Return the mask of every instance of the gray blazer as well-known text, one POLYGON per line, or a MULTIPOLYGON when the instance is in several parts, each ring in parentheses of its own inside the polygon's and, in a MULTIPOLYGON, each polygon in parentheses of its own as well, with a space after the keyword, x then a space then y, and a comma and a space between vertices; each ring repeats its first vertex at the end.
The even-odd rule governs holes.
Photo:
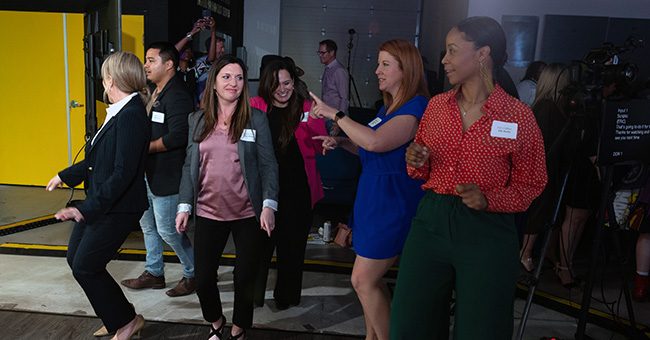
MULTIPOLYGON (((266 114, 259 110, 252 109, 251 118, 246 128, 255 131, 255 141, 244 141, 240 138, 237 144, 238 154, 246 188, 258 221, 264 206, 269 206, 277 210, 277 204, 279 187, 278 168, 270 131, 266 114)), ((189 126, 188 141, 185 161, 183 167, 179 191, 179 204, 191 204, 195 209, 199 191, 199 164, 200 160, 199 143, 195 141, 195 137, 199 136, 204 126, 204 112, 200 110, 189 115, 188 120, 189 126)))

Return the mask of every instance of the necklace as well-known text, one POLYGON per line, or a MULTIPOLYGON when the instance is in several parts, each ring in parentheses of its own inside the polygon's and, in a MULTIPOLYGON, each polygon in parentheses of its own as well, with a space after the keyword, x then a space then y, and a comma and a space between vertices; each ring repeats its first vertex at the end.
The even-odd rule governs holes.
POLYGON ((459 100, 457 103, 459 107, 461 113, 464 118, 467 114, 467 112, 464 108, 460 102, 459 100))
MULTIPOLYGON (((468 110, 466 110, 464 106, 461 103, 461 101, 465 101, 465 99, 461 94, 461 99, 457 100, 457 103, 463 118, 464 117, 467 116, 468 110)), ((487 100, 487 97, 479 101, 473 103, 469 103, 471 108, 479 104, 481 104, 487 100)))

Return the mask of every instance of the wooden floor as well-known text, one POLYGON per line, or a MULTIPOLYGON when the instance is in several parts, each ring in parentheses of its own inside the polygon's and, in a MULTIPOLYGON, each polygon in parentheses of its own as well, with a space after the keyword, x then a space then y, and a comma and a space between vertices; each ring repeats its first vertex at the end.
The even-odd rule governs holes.
MULTIPOLYGON (((92 317, 86 317, 24 312, 4 311, 0 310, 0 339, 7 339, 17 340, 21 339, 40 340, 64 340, 93 339, 92 333, 102 326, 100 319, 92 317)), ((158 322, 147 322, 141 334, 140 339, 176 339, 183 340, 206 339, 209 332, 208 325, 200 325, 158 322)), ((343 336, 328 334, 303 333, 260 329, 253 329, 248 332, 249 339, 259 339, 263 340, 280 339, 311 340, 333 340, 360 339, 360 337, 343 336)))

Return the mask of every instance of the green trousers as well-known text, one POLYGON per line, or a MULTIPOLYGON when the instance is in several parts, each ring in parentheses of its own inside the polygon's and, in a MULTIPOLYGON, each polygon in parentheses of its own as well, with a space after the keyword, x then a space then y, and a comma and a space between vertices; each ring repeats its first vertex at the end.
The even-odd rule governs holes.
POLYGON ((518 273, 518 238, 512 214, 480 212, 466 207, 458 197, 427 192, 420 203, 401 257, 397 282, 391 310, 390 339, 449 339, 449 322, 451 291, 455 291, 454 339, 459 340, 503 340, 512 338, 513 326, 513 307, 516 281, 518 273))

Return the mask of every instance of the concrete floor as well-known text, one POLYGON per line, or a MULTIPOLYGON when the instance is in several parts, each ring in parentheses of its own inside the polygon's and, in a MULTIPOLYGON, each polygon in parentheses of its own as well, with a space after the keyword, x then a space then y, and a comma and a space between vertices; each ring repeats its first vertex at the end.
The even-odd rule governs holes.
MULTIPOLYGON (((14 255, 5 253, 0 258, 0 310, 42 312, 71 315, 95 315, 83 293, 72 277, 64 258, 52 256, 14 255)), ((362 335, 365 331, 362 311, 355 294, 350 285, 348 274, 335 274, 326 270, 313 269, 305 272, 302 304, 281 312, 275 309, 272 302, 256 309, 254 322, 256 327, 300 331, 321 332, 337 334, 362 335)), ((61 190, 51 193, 44 192, 42 188, 0 186, 0 226, 53 213, 68 200, 69 191, 61 190)), ((162 290, 135 291, 124 288, 126 295, 146 319, 156 321, 203 324, 196 295, 176 298, 168 298, 162 290)), ((576 328, 576 319, 538 305, 533 305, 526 332, 525 339, 539 339, 545 336, 555 336, 561 338, 572 338, 576 328)), ((71 223, 58 223, 0 237, 0 248, 9 243, 21 243, 65 246, 71 228, 71 223)), ((309 260, 326 261, 348 270, 354 256, 351 250, 313 242, 308 247, 307 256, 309 260)), ((109 270, 117 280, 139 275, 143 269, 143 261, 114 261, 109 264, 109 270)), ((232 304, 232 267, 224 266, 220 269, 220 286, 226 317, 230 319, 232 304)), ((578 290, 570 291, 559 288, 552 276, 547 274, 540 286, 541 290, 556 291, 557 295, 568 294, 569 300, 579 300, 581 294, 578 290)), ((586 333, 595 339, 626 339, 623 335, 589 324, 586 333)), ((176 263, 166 263, 166 277, 170 288, 181 276, 180 265, 176 263)), ((637 319, 644 324, 650 323, 650 309, 647 303, 637 305, 637 319)), ((135 233, 125 243, 124 248, 144 249, 141 234, 135 233)), ((524 303, 520 298, 515 303, 515 330, 518 325, 524 303)), ((272 269, 268 282, 267 301, 272 300, 272 286, 276 274, 272 269)), ((611 283, 606 294, 613 296, 619 291, 611 283)), ((234 252, 234 247, 230 243, 225 252, 234 252)))

